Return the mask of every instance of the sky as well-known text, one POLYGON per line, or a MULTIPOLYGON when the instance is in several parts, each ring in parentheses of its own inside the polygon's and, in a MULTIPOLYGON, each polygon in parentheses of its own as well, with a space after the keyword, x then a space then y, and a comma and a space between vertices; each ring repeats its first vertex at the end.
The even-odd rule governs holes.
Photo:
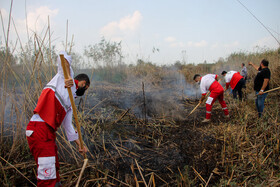
MULTIPOLYGON (((15 43, 17 38, 15 27, 22 42, 27 42, 26 19, 30 35, 35 32, 42 36, 48 25, 48 15, 52 34, 52 44, 56 46, 57 52, 64 49, 62 43, 66 41, 66 24, 68 19, 68 42, 74 34, 74 51, 82 55, 86 46, 99 43, 102 37, 109 41, 116 42, 122 41, 122 48, 127 64, 134 63, 139 59, 152 62, 159 65, 172 64, 178 60, 196 64, 204 62, 211 63, 215 62, 222 58, 227 58, 232 52, 255 52, 262 48, 275 49, 280 46, 270 34, 237 0, 101 0, 33 0, 13 0, 12 15, 15 25, 11 25, 9 40, 15 43)), ((264 24, 279 41, 280 37, 280 0, 239 0, 264 24)), ((1 14, 3 19, 5 34, 7 34, 8 20, 11 0, 0 0, 0 6, 1 14)), ((1 27, 0 39, 3 46, 4 40, 4 33, 1 27)))

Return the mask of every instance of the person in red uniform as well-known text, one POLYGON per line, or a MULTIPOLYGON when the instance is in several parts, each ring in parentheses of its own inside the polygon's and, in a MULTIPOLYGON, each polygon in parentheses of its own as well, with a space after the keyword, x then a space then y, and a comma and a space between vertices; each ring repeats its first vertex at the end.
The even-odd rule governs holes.
POLYGON ((194 81, 196 82, 200 82, 200 87, 202 95, 200 102, 201 104, 204 100, 207 92, 210 91, 211 93, 208 98, 206 102, 206 118, 201 122, 210 122, 211 120, 211 113, 212 107, 215 101, 218 99, 220 104, 221 104, 223 110, 226 117, 229 118, 229 114, 226 103, 225 104, 224 97, 224 90, 223 88, 217 80, 218 80, 218 75, 214 74, 208 74, 202 77, 198 74, 197 73, 194 77, 194 81))
POLYGON ((239 72, 235 71, 230 71, 228 72, 224 71, 220 74, 225 77, 226 87, 225 92, 229 87, 230 86, 232 90, 234 100, 235 99, 237 99, 237 93, 238 91, 239 99, 240 100, 242 100, 242 88, 246 87, 245 86, 245 81, 243 76, 241 76, 239 72))
POLYGON ((57 147, 55 142, 57 129, 61 126, 64 126, 68 141, 75 141, 78 146, 79 152, 82 154, 87 152, 87 148, 81 149, 80 147, 80 143, 78 139, 78 135, 72 124, 72 117, 73 113, 67 88, 71 88, 72 93, 75 97, 82 96, 90 84, 89 77, 85 74, 80 74, 76 76, 74 82, 73 79, 74 74, 71 66, 72 58, 65 52, 59 52, 64 55, 66 68, 71 78, 66 80, 65 81, 59 55, 57 60, 58 64, 58 72, 48 84, 44 88, 38 100, 36 107, 33 112, 34 113, 29 122, 26 129, 26 135, 30 150, 37 164, 37 186, 52 187, 61 186, 59 174, 59 164, 58 160, 57 147))

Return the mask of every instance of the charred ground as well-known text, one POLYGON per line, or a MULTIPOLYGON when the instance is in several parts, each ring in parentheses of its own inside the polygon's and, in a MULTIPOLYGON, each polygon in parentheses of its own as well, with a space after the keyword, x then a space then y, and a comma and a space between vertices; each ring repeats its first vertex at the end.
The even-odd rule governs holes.
MULTIPOLYGON (((86 119, 87 125, 84 130, 87 135, 86 143, 94 157, 91 161, 95 166, 113 177, 130 184, 136 185, 135 177, 141 179, 137 164, 141 167, 141 171, 146 181, 149 181, 153 172, 157 185, 176 185, 181 182, 181 175, 185 176, 186 183, 190 185, 195 185, 201 182, 195 173, 197 172, 206 180, 217 166, 217 163, 221 156, 222 141, 200 129, 210 127, 214 124, 218 126, 220 122, 225 121, 220 105, 213 109, 215 117, 212 124, 201 124, 200 121, 204 118, 205 114, 204 107, 200 107, 191 117, 184 118, 194 107, 199 101, 195 98, 189 98, 180 96, 176 93, 176 89, 169 91, 170 95, 163 102, 161 98, 167 93, 167 90, 155 91, 149 90, 143 95, 143 90, 133 91, 128 91, 128 89, 114 88, 110 85, 105 86, 104 85, 95 85, 93 92, 88 94, 93 96, 85 102, 93 105, 98 105, 90 116, 86 119), (144 95, 145 97, 146 106, 144 108, 144 95), (145 123, 145 114, 148 120, 145 123)), ((218 174, 212 177, 211 184, 219 179, 218 174)))

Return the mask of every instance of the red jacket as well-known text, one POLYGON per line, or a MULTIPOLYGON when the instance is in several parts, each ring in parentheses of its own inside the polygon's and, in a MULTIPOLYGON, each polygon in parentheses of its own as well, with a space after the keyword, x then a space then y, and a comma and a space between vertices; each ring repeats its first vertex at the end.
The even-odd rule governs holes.
POLYGON ((240 80, 241 79, 243 78, 240 74, 239 72, 231 71, 227 72, 227 73, 225 77, 226 85, 227 89, 229 86, 233 89, 235 88, 237 84, 240 80))

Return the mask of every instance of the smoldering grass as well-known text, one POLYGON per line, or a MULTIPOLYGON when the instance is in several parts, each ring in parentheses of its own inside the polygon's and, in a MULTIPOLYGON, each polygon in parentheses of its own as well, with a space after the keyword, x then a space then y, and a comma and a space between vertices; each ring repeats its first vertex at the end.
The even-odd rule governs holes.
MULTIPOLYGON (((224 62, 219 62, 213 65, 184 65, 173 67, 161 67, 143 60, 136 65, 130 66, 122 65, 116 80, 112 80, 113 68, 99 67, 90 70, 92 78, 94 73, 104 72, 104 80, 96 81, 88 91, 78 115, 83 127, 84 140, 89 150, 88 156, 90 160, 81 183, 85 186, 100 185, 111 185, 134 186, 138 185, 153 186, 166 186, 170 185, 186 186, 211 185, 224 186, 229 185, 252 186, 257 184, 266 185, 279 185, 279 131, 279 94, 271 93, 267 99, 263 119, 257 119, 254 102, 255 97, 252 93, 254 73, 249 70, 250 76, 247 84, 245 101, 240 102, 232 99, 230 94, 225 96, 230 111, 231 119, 227 122, 219 112, 220 107, 213 107, 213 111, 217 116, 213 123, 204 125, 199 122, 205 112, 203 106, 198 109, 194 115, 189 118, 185 118, 186 114, 196 105, 199 95, 197 86, 192 84, 193 73, 219 73, 220 69, 226 67, 238 67, 239 60, 248 61, 260 61, 265 55, 271 63, 272 76, 271 87, 279 85, 279 54, 275 51, 265 51, 256 53, 242 54, 233 54, 224 62), (145 83, 145 108, 143 101, 142 81, 145 83), (141 114, 145 110, 146 121, 141 114)), ((20 64, 13 64, 11 57, 15 55, 15 45, 10 52, 6 46, 4 55, 9 57, 2 68, 1 77, 5 80, 14 79, 17 83, 10 87, 2 81, 1 88, 1 116, 10 104, 9 112, 1 119, 1 157, 10 162, 14 166, 27 178, 34 183, 36 179, 36 167, 29 152, 25 138, 24 131, 44 84, 51 79, 55 69, 53 62, 56 56, 52 56, 50 22, 42 34, 33 33, 33 41, 29 41, 28 47, 24 48, 19 38, 20 47, 22 55, 20 64), (9 114, 10 124, 4 123, 4 118, 9 114), (9 131, 13 132, 9 135, 5 135, 9 131)), ((62 181, 65 186, 74 186, 80 170, 79 159, 83 159, 76 151, 75 147, 67 141, 63 132, 59 130, 57 143, 59 147, 62 181)), ((5 162, 1 162, 1 184, 8 185, 23 185, 24 181, 16 175, 12 167, 5 162)), ((5 37, 7 45, 10 40, 5 37)), ((66 46, 73 47, 66 42, 66 46)))

